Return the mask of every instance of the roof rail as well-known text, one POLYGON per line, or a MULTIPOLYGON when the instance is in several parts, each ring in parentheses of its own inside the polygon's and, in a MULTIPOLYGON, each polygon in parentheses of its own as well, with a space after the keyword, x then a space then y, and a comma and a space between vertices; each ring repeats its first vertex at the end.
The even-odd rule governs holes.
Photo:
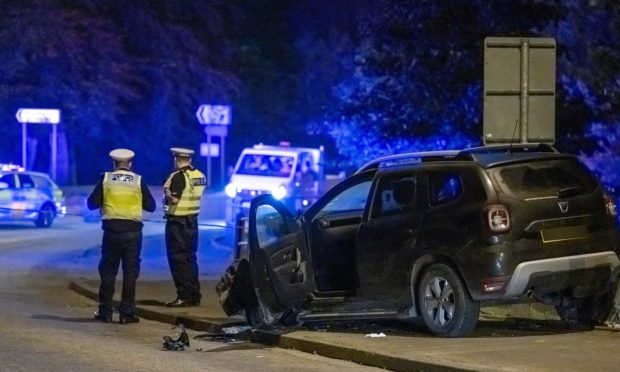
POLYGON ((462 150, 458 156, 469 156, 478 163, 487 165, 509 159, 523 158, 525 156, 533 156, 536 154, 544 154, 548 155, 561 153, 551 145, 542 143, 519 143, 511 145, 509 144, 494 145, 471 148, 462 150))
POLYGON ((551 145, 543 143, 518 143, 514 144, 505 144, 484 146, 471 148, 462 150, 460 154, 482 154, 505 153, 512 153, 537 152, 558 153, 560 152, 551 145))
MULTIPOLYGON (((418 152, 390 155, 375 159, 365 164, 355 172, 357 174, 370 169, 377 169, 380 167, 402 164, 408 164, 432 161, 438 161, 455 159, 459 155, 461 155, 461 151, 455 150, 447 150, 443 151, 434 151, 418 152)), ((471 156, 467 154, 463 154, 462 158, 472 160, 471 156)))

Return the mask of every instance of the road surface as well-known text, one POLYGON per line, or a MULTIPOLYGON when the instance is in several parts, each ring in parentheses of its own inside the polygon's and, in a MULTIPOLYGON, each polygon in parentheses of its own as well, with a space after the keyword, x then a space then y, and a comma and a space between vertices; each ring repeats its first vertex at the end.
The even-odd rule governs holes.
MULTIPOLYGON (((97 304, 67 289, 69 281, 77 276, 95 277, 101 231, 98 224, 86 224, 78 217, 67 217, 56 221, 52 229, 37 229, 31 224, 0 224, 0 371, 103 371, 107 370, 126 371, 309 371, 377 370, 347 362, 295 351, 266 347, 259 344, 247 343, 230 344, 192 339, 190 349, 180 352, 162 351, 162 336, 177 337, 178 330, 169 325, 143 320, 138 324, 125 325, 100 323, 91 318, 97 304)), ((146 223, 145 230, 143 275, 168 276, 166 263, 154 261, 162 256, 158 250, 163 249, 163 223, 146 223)), ((201 230, 201 239, 216 233, 215 229, 201 230)), ((225 264, 222 260, 210 267, 225 264)), ((198 333, 189 330, 190 338, 198 333)))

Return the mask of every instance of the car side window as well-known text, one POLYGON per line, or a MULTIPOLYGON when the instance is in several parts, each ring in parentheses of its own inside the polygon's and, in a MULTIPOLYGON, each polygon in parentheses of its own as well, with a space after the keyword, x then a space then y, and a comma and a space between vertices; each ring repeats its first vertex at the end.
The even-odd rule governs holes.
POLYGON ((346 189, 339 193, 328 202, 317 214, 317 216, 322 216, 324 215, 357 210, 362 211, 364 210, 372 182, 372 180, 365 180, 346 189))
POLYGON ((28 189, 35 188, 35 184, 31 177, 28 175, 22 174, 18 175, 20 186, 23 189, 28 189))
POLYGON ((47 178, 40 176, 32 175, 34 176, 31 176, 33 181, 37 188, 52 188, 52 186, 50 182, 47 178))
POLYGON ((12 189, 16 188, 15 178, 13 174, 6 174, 0 177, 0 182, 5 183, 8 185, 8 188, 12 189))
POLYGON ((429 174, 429 182, 430 202, 433 207, 459 198, 463 192, 462 182, 459 174, 455 172, 438 172, 429 174))
POLYGON ((416 178, 413 176, 400 176, 396 177, 386 177, 380 181, 378 192, 376 194, 372 212, 372 219, 392 216, 409 213, 415 210, 416 198, 416 178))
POLYGON ((265 204, 257 207, 256 214, 256 222, 257 236, 259 248, 263 249, 274 242, 290 233, 289 229, 284 218, 273 206, 265 204))

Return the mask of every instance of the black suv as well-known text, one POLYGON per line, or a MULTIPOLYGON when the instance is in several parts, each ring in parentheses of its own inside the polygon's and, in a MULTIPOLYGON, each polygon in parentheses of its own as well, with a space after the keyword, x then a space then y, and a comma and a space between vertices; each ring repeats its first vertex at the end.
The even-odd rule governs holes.
POLYGON ((351 319, 409 318, 421 317, 434 335, 461 336, 473 330, 478 320, 480 305, 534 301, 555 305, 562 319, 581 322, 604 319, 611 306, 619 265, 615 227, 616 206, 588 170, 574 156, 559 153, 549 145, 492 146, 456 151, 403 154, 378 159, 360 168, 357 173, 330 190, 304 213, 295 217, 278 201, 269 195, 258 196, 250 203, 249 260, 238 261, 236 267, 230 267, 218 287, 223 307, 231 315, 243 309, 250 323, 268 325, 279 322, 351 319))

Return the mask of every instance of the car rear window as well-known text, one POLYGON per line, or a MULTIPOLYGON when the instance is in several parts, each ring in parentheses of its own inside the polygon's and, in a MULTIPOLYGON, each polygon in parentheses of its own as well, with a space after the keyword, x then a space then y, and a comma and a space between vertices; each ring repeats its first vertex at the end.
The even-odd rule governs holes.
POLYGON ((434 172, 429 175, 429 192, 430 202, 432 206, 435 206, 446 203, 450 201, 458 199, 463 194, 463 188, 460 176, 458 173, 452 172, 434 172))
POLYGON ((592 192, 596 187, 596 181, 585 167, 575 159, 561 159, 518 164, 490 169, 489 173, 499 191, 506 195, 523 199, 531 199, 557 196, 559 191, 573 189, 576 194, 583 194, 592 192))

